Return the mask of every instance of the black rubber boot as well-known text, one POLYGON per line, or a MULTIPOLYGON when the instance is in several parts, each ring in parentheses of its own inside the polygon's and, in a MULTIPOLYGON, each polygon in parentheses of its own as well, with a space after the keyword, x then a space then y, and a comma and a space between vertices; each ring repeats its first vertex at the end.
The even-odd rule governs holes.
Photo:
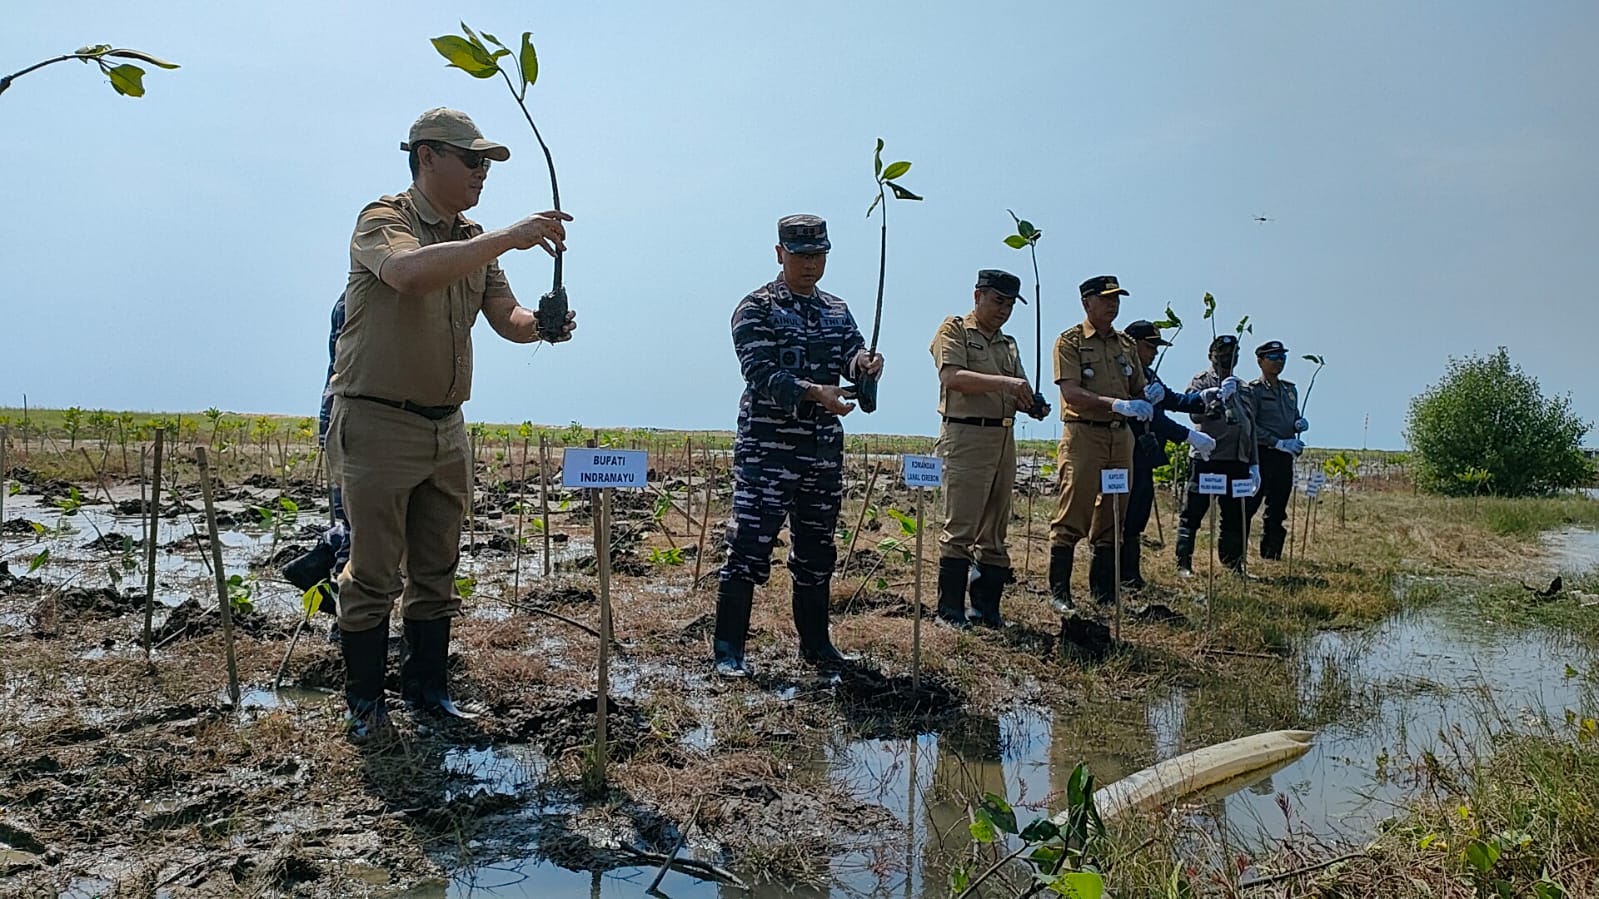
POLYGON ((995 628, 1002 628, 1005 624, 1000 611, 1001 598, 1005 586, 1012 579, 1012 568, 988 564, 978 565, 979 576, 970 586, 973 612, 973 623, 995 628))
POLYGON ((451 629, 451 617, 424 621, 405 619, 403 623, 403 638, 401 650, 401 696, 413 712, 444 715, 465 719, 476 717, 457 707, 448 693, 447 663, 451 629))
POLYGON ((1051 545, 1048 580, 1053 608, 1062 615, 1069 615, 1075 611, 1075 605, 1072 599, 1070 585, 1073 568, 1075 547, 1051 545))
POLYGON ((1129 539, 1124 535, 1124 541, 1121 547, 1121 582, 1124 589, 1131 591, 1143 590, 1147 585, 1141 574, 1141 548, 1139 540, 1136 536, 1129 539))
POLYGON ((1269 560, 1281 560, 1286 536, 1286 531, 1268 531, 1263 534, 1260 549, 1261 558, 1269 560))
POLYGON ((936 618, 945 623, 963 629, 969 626, 966 615, 966 597, 970 562, 962 558, 946 557, 940 559, 938 575, 936 618))
POLYGON ((1089 575, 1089 588, 1091 597, 1098 605, 1109 606, 1115 602, 1115 546, 1094 546, 1089 575))
POLYGON ((1175 546, 1176 563, 1179 575, 1186 577, 1193 577, 1192 559, 1196 542, 1195 533, 1190 529, 1178 528, 1175 546))
POLYGON ((744 659, 746 642, 755 586, 752 582, 740 580, 719 581, 713 640, 714 671, 717 675, 728 678, 746 678, 750 673, 744 659))
POLYGON ((348 711, 346 722, 349 737, 356 742, 364 742, 391 732, 392 727, 384 694, 384 685, 388 638, 388 618, 378 625, 365 631, 343 631, 340 643, 346 671, 345 695, 348 711))
POLYGON ((824 584, 806 587, 794 586, 792 602, 794 619, 800 642, 800 654, 805 661, 825 670, 834 670, 859 660, 859 656, 842 654, 831 642, 829 631, 829 616, 830 584, 824 584))

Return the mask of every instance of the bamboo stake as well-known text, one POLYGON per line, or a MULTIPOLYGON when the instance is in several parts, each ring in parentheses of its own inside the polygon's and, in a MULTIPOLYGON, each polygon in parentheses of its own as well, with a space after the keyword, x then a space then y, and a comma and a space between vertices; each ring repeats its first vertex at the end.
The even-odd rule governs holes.
POLYGON ((148 538, 145 549, 146 569, 146 594, 144 624, 144 646, 147 662, 152 652, 152 627, 153 609, 156 585, 156 547, 159 531, 161 484, 164 441, 164 428, 157 428, 154 433, 154 445, 150 496, 148 504, 148 538))
POLYGON ((195 457, 199 468, 216 584, 220 601, 219 605, 225 641, 229 694, 235 708, 239 705, 240 691, 233 635, 232 612, 223 565, 220 534, 217 526, 212 484, 205 447, 196 446, 195 457))
POLYGON ((527 512, 527 499, 526 495, 527 479, 527 466, 530 438, 524 435, 522 443, 522 456, 520 468, 518 508, 515 532, 515 543, 513 561, 513 597, 520 597, 519 585, 520 581, 520 559, 524 534, 524 525, 527 512))
POLYGON ((863 499, 862 509, 855 528, 851 535, 850 543, 846 553, 843 569, 847 570, 853 555, 870 503, 873 490, 880 471, 882 462, 879 460, 873 464, 863 499))
POLYGON ((925 489, 916 487, 916 553, 914 582, 913 639, 913 692, 919 694, 921 685, 921 641, 923 546, 924 500, 925 489))
POLYGON ((0 525, 4 524, 4 503, 7 490, 7 481, 8 469, 6 459, 7 446, 9 439, 9 426, 0 426, 0 525))
POLYGON ((1029 471, 1027 505, 1027 520, 1023 570, 1024 576, 1030 580, 1032 576, 1030 563, 1033 547, 1034 516, 1035 498, 1037 492, 1036 477, 1038 469, 1038 462, 1037 457, 1033 456, 1029 471))
POLYGON ((549 490, 550 482, 548 468, 549 458, 547 438, 542 432, 539 439, 540 455, 539 471, 540 475, 540 493, 543 554, 542 568, 545 579, 550 576, 552 564, 551 555, 551 526, 549 516, 549 490))
POLYGON ((702 447, 705 472, 703 476, 704 482, 704 499, 702 504, 700 525, 695 562, 693 585, 697 587, 700 578, 710 515, 714 477, 712 469, 712 462, 708 446, 702 447))
POLYGON ((598 491, 600 495, 599 513, 595 519, 596 532, 595 536, 599 566, 600 633, 597 675, 595 768, 597 785, 602 786, 606 783, 608 694, 609 673, 608 669, 611 634, 610 583, 610 530, 611 488, 605 488, 598 491))

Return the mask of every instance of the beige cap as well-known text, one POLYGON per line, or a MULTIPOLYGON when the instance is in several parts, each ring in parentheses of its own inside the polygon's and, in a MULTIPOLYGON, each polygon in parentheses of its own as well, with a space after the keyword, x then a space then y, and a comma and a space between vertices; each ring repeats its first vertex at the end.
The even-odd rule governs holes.
POLYGON ((450 108, 438 107, 422 113, 409 129, 408 141, 400 145, 401 150, 409 152, 416 143, 423 141, 435 141, 467 150, 479 152, 488 158, 497 162, 505 162, 511 157, 507 146, 484 139, 482 133, 465 113, 450 108))

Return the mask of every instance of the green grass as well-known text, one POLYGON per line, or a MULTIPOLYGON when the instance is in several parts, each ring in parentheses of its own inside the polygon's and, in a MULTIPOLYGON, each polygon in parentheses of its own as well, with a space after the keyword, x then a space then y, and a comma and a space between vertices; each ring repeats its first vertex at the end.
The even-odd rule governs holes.
POLYGON ((1479 501, 1459 500, 1462 505, 1470 505, 1494 533, 1528 540, 1536 538, 1541 532, 1567 526, 1599 527, 1599 502, 1579 496, 1560 496, 1539 498, 1509 498, 1489 497, 1479 501))

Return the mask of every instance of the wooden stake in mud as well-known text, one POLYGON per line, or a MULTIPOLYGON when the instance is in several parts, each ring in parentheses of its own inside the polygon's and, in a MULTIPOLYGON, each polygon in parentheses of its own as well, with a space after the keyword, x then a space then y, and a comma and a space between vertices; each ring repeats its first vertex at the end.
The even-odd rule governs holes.
POLYGON ((697 547, 695 559, 694 575, 692 585, 696 588, 699 582, 704 555, 712 498, 712 487, 715 479, 708 445, 702 447, 704 470, 704 493, 697 547))
POLYGON ((1241 533, 1242 544, 1240 548, 1239 567, 1239 572, 1247 581, 1247 560, 1249 545, 1249 534, 1247 510, 1247 498, 1253 494, 1255 487, 1253 478, 1236 480, 1232 482, 1232 495, 1239 502, 1240 510, 1239 526, 1241 533))
POLYGON ((4 521, 4 502, 7 490, 7 480, 8 470, 6 462, 6 454, 9 437, 9 426, 0 428, 0 526, 4 521))
POLYGON ((1037 457, 1033 455, 1029 469, 1028 486, 1027 519, 1023 571, 1024 576, 1030 580, 1032 576, 1030 562, 1033 547, 1034 511, 1034 501, 1037 491, 1037 485, 1033 482, 1037 479, 1038 465, 1037 457))
POLYGON ((539 439, 540 508, 542 539, 542 569, 544 578, 550 576, 552 565, 551 532, 549 514, 549 493, 550 483, 548 469, 549 456, 547 438, 542 432, 539 439))
POLYGON ((212 484, 205 447, 195 446, 195 456, 200 475, 213 563, 213 568, 218 592, 220 612, 224 635, 229 693, 233 706, 238 707, 240 700, 240 691, 233 635, 231 602, 228 593, 221 548, 221 541, 216 517, 212 484))
POLYGON ((520 580, 520 558, 522 551, 525 532, 525 522, 527 515, 527 470, 530 442, 530 437, 524 433, 522 441, 522 456, 520 465, 518 514, 516 524, 513 569, 513 598, 520 598, 519 584, 520 580))
POLYGON ((1114 549, 1113 570, 1114 638, 1118 643, 1121 639, 1120 630, 1123 616, 1120 590, 1121 574, 1122 516, 1122 497, 1130 494, 1129 469, 1103 469, 1101 491, 1102 495, 1109 498, 1113 509, 1113 545, 1114 549))
POLYGON ((1221 506, 1228 492, 1228 477, 1224 474, 1199 473, 1198 478, 1198 492, 1203 495, 1214 497, 1214 509, 1209 510, 1210 526, 1209 574, 1207 587, 1206 608, 1207 630, 1213 621, 1215 568, 1218 520, 1221 514, 1221 506))
POLYGON ((865 493, 863 497, 863 505, 854 530, 851 534, 850 542, 846 552, 842 570, 847 571, 868 510, 871 504, 871 498, 881 466, 881 459, 873 464, 867 481, 865 493))
POLYGON ((942 486, 943 460, 936 456, 904 455, 902 459, 903 480, 906 486, 912 489, 916 496, 916 531, 914 567, 913 608, 912 685, 914 692, 919 694, 921 687, 921 632, 922 610, 924 499, 927 490, 942 486))
POLYGON ((1288 551, 1287 568, 1289 583, 1293 585, 1295 555, 1294 546, 1297 535, 1297 524, 1295 517, 1298 491, 1297 476, 1291 481, 1290 492, 1290 505, 1285 523, 1289 529, 1286 542, 1288 551))
POLYGON ((612 635, 611 593, 611 494, 616 487, 643 489, 648 486, 649 451, 567 447, 563 459, 563 484, 568 487, 583 488, 598 496, 593 518, 596 561, 598 570, 600 633, 598 656, 594 759, 591 786, 598 791, 606 782, 608 739, 607 729, 609 674, 609 655, 612 635))
POLYGON ((148 540, 145 547, 146 579, 146 594, 143 639, 145 654, 148 662, 152 651, 152 627, 153 609, 156 584, 156 547, 159 530, 164 442, 164 428, 156 428, 154 434, 154 444, 150 496, 148 506, 148 540))

